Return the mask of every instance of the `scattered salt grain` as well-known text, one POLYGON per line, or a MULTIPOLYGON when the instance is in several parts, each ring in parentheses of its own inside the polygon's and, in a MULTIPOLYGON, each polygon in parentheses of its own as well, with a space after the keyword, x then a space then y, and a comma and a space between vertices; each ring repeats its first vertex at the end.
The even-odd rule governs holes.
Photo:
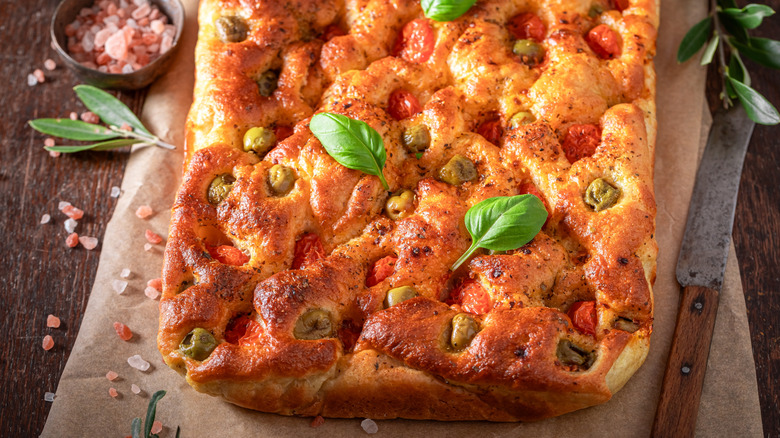
POLYGON ((72 219, 74 220, 78 220, 82 218, 84 214, 83 210, 82 210, 71 205, 69 205, 64 207, 61 211, 72 219))
POLYGON ((112 281, 112 286, 113 290, 119 294, 121 294, 126 290, 128 283, 127 281, 115 279, 113 280, 112 281))
POLYGON ((36 77, 32 74, 28 74, 27 78, 27 82, 28 86, 34 86, 38 84, 38 81, 36 77))
POLYGON ((150 363, 146 361, 139 355, 134 355, 127 359, 128 364, 132 367, 141 371, 147 371, 150 367, 150 363))
POLYGON ((99 116, 90 111, 84 111, 80 116, 81 120, 87 123, 97 124, 100 120, 99 116))
POLYGON ((157 420, 155 420, 152 425, 151 432, 153 434, 157 434, 161 432, 163 427, 161 421, 157 420))
POLYGON ((53 402, 55 398, 55 393, 49 392, 45 392, 44 396, 44 400, 47 402, 53 402))
POLYGON ((69 218, 64 222, 64 226, 67 232, 72 233, 73 233, 78 223, 77 221, 71 218, 69 218))
POLYGON ((53 348, 54 344, 53 338, 49 335, 45 335, 43 339, 42 344, 42 348, 47 351, 53 348))
POLYGON ((56 143, 54 139, 49 137, 44 140, 44 146, 51 147, 55 146, 56 143))
POLYGON ((155 289, 159 291, 162 289, 162 281, 159 277, 155 279, 151 279, 147 281, 147 286, 155 289))
POLYGON ((124 123, 120 126, 120 130, 131 132, 129 131, 133 131, 133 127, 128 124, 129 123, 124 123))
POLYGON ((108 392, 109 392, 109 395, 113 398, 117 398, 119 394, 118 395, 118 391, 115 388, 111 387, 108 392))
POLYGON ((47 327, 52 328, 59 328, 61 323, 61 320, 57 317, 51 314, 50 313, 47 317, 47 327))
POLYGON ((79 117, 77 113, 76 112, 72 112, 69 114, 69 118, 72 120, 77 120, 79 117))
POLYGON ((121 193, 121 189, 119 187, 115 186, 114 186, 111 188, 110 195, 112 198, 117 198, 119 197, 121 193))
POLYGON ((131 387, 131 391, 135 394, 137 395, 140 394, 141 390, 136 384, 132 384, 131 387))
POLYGON ((309 427, 316 428, 324 424, 325 420, 322 416, 316 416, 311 422, 309 427))
POLYGON ((374 434, 378 432, 378 425, 373 420, 369 419, 366 419, 361 422, 361 426, 367 434, 374 434))
POLYGON ((148 298, 152 300, 156 300, 160 295, 160 292, 156 289, 152 287, 146 287, 144 291, 144 293, 148 298))
POLYGON ((153 245, 149 243, 145 243, 147 244, 144 244, 144 250, 148 252, 152 250, 153 245))
POLYGON ((162 242, 162 238, 157 234, 146 228, 145 233, 145 237, 148 242, 152 244, 158 244, 162 242))
POLYGON ((40 224, 46 224, 50 222, 51 218, 52 217, 48 214, 43 214, 40 221, 40 224))
POLYGON ((61 211, 68 206, 71 206, 71 203, 66 201, 60 201, 58 205, 58 209, 61 211))
POLYGON ((67 236, 66 241, 66 246, 73 248, 77 246, 79 241, 79 237, 77 233, 72 233, 67 236))
POLYGON ((42 83, 45 81, 45 77, 44 72, 40 69, 35 69, 33 73, 33 75, 36 79, 38 83, 42 83))
POLYGON ((61 152, 57 151, 48 151, 50 156, 51 157, 56 158, 60 156, 61 154, 61 152))
POLYGON ((51 59, 46 59, 44 62, 44 66, 46 70, 51 71, 52 71, 56 69, 56 62, 51 59))
POLYGON ((131 270, 127 268, 124 268, 120 273, 120 277, 123 278, 127 278, 130 276, 131 272, 131 270))
POLYGON ((129 341, 133 336, 133 334, 129 327, 128 327, 122 323, 118 322, 114 322, 113 326, 116 332, 120 339, 124 341, 129 341))
POLYGON ((92 250, 96 248, 98 244, 98 239, 94 237, 88 236, 80 236, 79 241, 85 249, 90 250, 92 250))
POLYGON ((112 371, 108 371, 105 377, 110 381, 114 381, 117 377, 118 379, 118 375, 116 372, 112 371))
POLYGON ((152 215, 153 211, 150 206, 145 205, 139 206, 135 213, 136 216, 141 219, 145 219, 152 215))

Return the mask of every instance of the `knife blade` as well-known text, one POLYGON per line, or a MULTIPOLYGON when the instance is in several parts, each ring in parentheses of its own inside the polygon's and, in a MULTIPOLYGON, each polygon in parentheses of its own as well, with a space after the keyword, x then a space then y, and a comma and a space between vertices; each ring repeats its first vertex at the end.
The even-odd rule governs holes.
POLYGON ((746 151, 755 124, 740 105, 716 111, 708 139, 697 173, 675 276, 683 289, 673 338, 652 431, 654 437, 693 437, 718 304, 718 297, 723 283, 741 174, 746 151))

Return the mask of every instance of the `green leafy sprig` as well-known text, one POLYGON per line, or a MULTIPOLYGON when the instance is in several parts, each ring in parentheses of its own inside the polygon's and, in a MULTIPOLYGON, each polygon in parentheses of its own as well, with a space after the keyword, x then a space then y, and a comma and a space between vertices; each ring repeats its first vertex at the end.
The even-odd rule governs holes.
POLYGON ((425 16, 439 22, 451 21, 457 19, 468 11, 476 2, 476 0, 421 0, 421 4, 425 16))
MULTIPOLYGON (((149 402, 145 419, 142 430, 141 418, 139 417, 134 418, 131 424, 131 430, 132 438, 159 438, 158 434, 152 434, 151 431, 156 415, 156 407, 158 402, 167 392, 163 390, 159 390, 153 394, 149 402)), ((175 438, 180 438, 180 427, 177 426, 175 438)))
POLYGON ((548 213, 541 200, 533 195, 528 194, 509 197, 496 197, 487 199, 473 206, 467 211, 464 220, 467 229, 472 238, 472 246, 456 261, 451 270, 455 270, 464 262, 479 248, 497 251, 504 251, 516 249, 531 241, 539 232, 547 219, 548 213))
POLYGON ((348 168, 358 170, 368 174, 378 176, 385 189, 389 191, 389 186, 383 174, 383 170, 386 160, 386 152, 381 135, 375 130, 363 121, 357 120, 338 114, 323 112, 312 117, 309 127, 312 132, 318 139, 328 153, 332 157, 340 164, 348 168))
POLYGON ((776 69, 780 69, 780 41, 749 36, 748 31, 757 28, 765 18, 776 13, 769 6, 758 4, 749 4, 740 10, 734 0, 711 0, 711 11, 709 16, 695 25, 686 33, 678 49, 677 60, 681 63, 686 61, 706 46, 701 61, 701 65, 707 65, 717 58, 723 86, 720 96, 726 109, 734 104, 734 99, 738 100, 743 106, 750 119, 760 124, 773 125, 780 123, 780 115, 775 107, 763 96, 751 87, 751 79, 742 59, 742 55, 762 65, 776 69))
POLYGON ((34 129, 44 134, 76 141, 94 141, 95 143, 84 145, 65 145, 45 146, 45 150, 64 153, 71 153, 89 150, 101 151, 114 149, 139 144, 153 145, 172 150, 177 147, 163 141, 148 130, 128 107, 112 95, 98 88, 87 85, 79 85, 73 88, 77 95, 89 110, 98 116, 108 127, 67 118, 45 118, 28 121, 29 125, 34 129))

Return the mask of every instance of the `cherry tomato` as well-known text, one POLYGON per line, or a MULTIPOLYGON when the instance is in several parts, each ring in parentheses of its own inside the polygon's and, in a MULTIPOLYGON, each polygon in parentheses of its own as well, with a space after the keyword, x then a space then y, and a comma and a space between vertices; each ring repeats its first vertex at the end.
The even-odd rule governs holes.
POLYGON ((493 144, 498 145, 503 134, 503 129, 499 118, 494 118, 481 123, 477 129, 477 133, 493 144))
POLYGON ((526 12, 517 15, 511 18, 507 25, 509 31, 515 39, 532 39, 540 43, 544 38, 546 30, 545 26, 539 17, 535 14, 526 12))
POLYGON ((291 136, 294 132, 293 128, 287 125, 281 125, 274 128, 274 133, 278 143, 285 139, 291 136))
POLYGON ((338 337, 341 341, 344 347, 344 351, 351 351, 358 340, 361 332, 361 328, 351 320, 344 320, 342 324, 337 333, 338 337))
POLYGON ((392 52, 392 56, 398 56, 407 61, 415 63, 424 63, 429 59, 433 52, 435 43, 435 39, 433 31, 428 21, 424 19, 415 19, 406 24, 396 39, 392 52))
POLYGON ((595 301, 580 301, 574 303, 568 311, 568 315, 576 329, 583 333, 595 335, 597 322, 597 314, 595 305, 595 301))
POLYGON ((338 36, 342 36, 346 34, 344 30, 337 25, 333 24, 326 27, 321 38, 321 39, 326 42, 333 38, 338 36))
POLYGON ((263 331, 262 326, 257 322, 245 316, 241 316, 230 323, 226 329, 224 336, 226 341, 230 343, 245 346, 250 344, 261 336, 263 331))
POLYGON ((618 38, 615 32, 607 26, 603 24, 600 24, 589 31, 586 38, 589 47, 600 57, 604 59, 611 59, 615 57, 621 52, 618 43, 618 38))
POLYGON ((392 274, 395 268, 395 265, 397 258, 393 256, 387 256, 374 263, 366 279, 366 286, 371 287, 381 282, 392 274))
POLYGON ((422 109, 416 97, 409 92, 403 89, 397 89, 390 94, 388 102, 388 113, 397 120, 401 120, 412 116, 420 112, 422 109))
POLYGON ((301 239, 296 242, 293 261, 291 269, 303 269, 317 260, 323 258, 325 255, 323 247, 319 237, 315 234, 311 233, 306 233, 301 239))
POLYGON ((591 124, 577 124, 570 127, 562 143, 562 147, 568 160, 573 163, 583 158, 588 157, 593 155, 601 139, 601 134, 598 126, 591 124))
POLYGON ((451 305, 456 304, 460 305, 464 311, 474 314, 484 314, 490 311, 492 304, 491 298, 488 292, 478 283, 474 280, 466 280, 457 287, 451 294, 446 303, 451 305))
POLYGON ((629 4, 629 0, 613 0, 613 2, 614 8, 621 12, 628 8, 630 6, 629 4))
POLYGON ((249 261, 250 257, 236 247, 228 245, 221 245, 214 247, 206 247, 211 257, 222 263, 227 265, 238 266, 243 265, 249 261))

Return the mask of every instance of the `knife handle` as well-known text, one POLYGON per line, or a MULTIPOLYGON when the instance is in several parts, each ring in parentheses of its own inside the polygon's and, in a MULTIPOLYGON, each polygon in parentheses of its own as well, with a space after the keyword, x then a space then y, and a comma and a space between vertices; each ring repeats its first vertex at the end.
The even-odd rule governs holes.
POLYGON ((694 437, 696 421, 718 305, 719 295, 716 290, 700 286, 686 286, 683 291, 670 352, 663 381, 661 394, 652 430, 651 437, 694 437))

